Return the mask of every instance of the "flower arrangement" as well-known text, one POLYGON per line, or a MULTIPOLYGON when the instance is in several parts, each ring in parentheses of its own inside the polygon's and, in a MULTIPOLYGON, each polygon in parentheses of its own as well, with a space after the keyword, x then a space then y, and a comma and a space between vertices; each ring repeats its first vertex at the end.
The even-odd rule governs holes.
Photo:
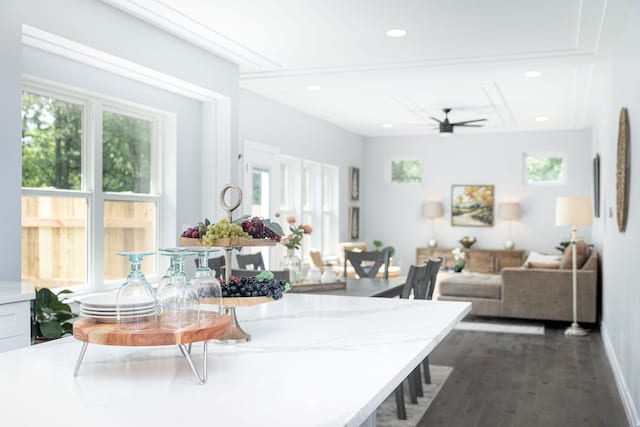
POLYGON ((289 225, 289 229, 291 233, 285 237, 281 239, 281 243, 289 249, 299 249, 303 238, 305 234, 310 234, 313 232, 313 228, 307 224, 299 225, 295 226, 296 218, 292 216, 287 218, 287 222, 289 225))
POLYGON ((456 248, 452 250, 452 253, 456 262, 455 264, 451 266, 451 269, 455 272, 461 272, 465 265, 465 257, 466 255, 464 251, 463 252, 460 248, 456 248))
POLYGON ((459 241, 460 245, 461 243, 464 248, 469 248, 476 242, 476 238, 473 236, 463 236, 459 241))

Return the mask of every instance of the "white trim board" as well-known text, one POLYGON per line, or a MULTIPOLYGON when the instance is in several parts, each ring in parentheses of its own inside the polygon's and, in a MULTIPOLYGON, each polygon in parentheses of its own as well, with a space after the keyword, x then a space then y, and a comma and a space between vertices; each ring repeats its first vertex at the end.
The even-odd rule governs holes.
POLYGON ((606 325, 603 321, 601 324, 601 335, 607 357, 614 375, 615 382, 621 398, 630 427, 640 427, 640 416, 638 415, 638 411, 634 404, 633 399, 630 392, 623 375, 612 345, 606 325))

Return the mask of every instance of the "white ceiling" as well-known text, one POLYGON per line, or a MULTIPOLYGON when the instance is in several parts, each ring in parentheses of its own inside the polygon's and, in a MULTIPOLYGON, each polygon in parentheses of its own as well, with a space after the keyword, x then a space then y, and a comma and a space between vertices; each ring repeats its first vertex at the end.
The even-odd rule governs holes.
POLYGON ((451 119, 458 121, 482 117, 489 119, 485 128, 456 129, 456 132, 519 131, 549 129, 572 129, 585 127, 593 69, 608 0, 457 0, 453 1, 399 0, 103 0, 109 3, 239 64, 242 87, 366 136, 435 133, 430 116, 442 117, 441 108, 452 107, 451 119), (406 37, 393 39, 386 36, 385 31, 396 28, 406 29, 406 37), (542 71, 540 78, 527 78, 522 75, 529 70, 542 71), (538 116, 548 116, 548 122, 536 122, 538 116), (309 85, 321 86, 319 91, 306 90, 309 85), (383 123, 393 123, 393 128, 381 128, 383 123))

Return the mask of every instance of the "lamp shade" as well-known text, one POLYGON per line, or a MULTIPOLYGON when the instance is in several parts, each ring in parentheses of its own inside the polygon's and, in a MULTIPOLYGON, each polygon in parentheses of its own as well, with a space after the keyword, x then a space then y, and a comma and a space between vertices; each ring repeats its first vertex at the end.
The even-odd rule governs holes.
POLYGON ((444 215, 443 206, 441 202, 435 202, 432 201, 423 203, 422 208, 422 217, 431 219, 441 217, 444 215))
POLYGON ((590 197, 558 197, 556 200, 556 209, 555 226, 577 226, 592 225, 592 205, 590 197))
POLYGON ((520 204, 516 202, 505 202, 499 204, 498 212, 499 218, 506 220, 514 220, 520 218, 522 211, 520 204))

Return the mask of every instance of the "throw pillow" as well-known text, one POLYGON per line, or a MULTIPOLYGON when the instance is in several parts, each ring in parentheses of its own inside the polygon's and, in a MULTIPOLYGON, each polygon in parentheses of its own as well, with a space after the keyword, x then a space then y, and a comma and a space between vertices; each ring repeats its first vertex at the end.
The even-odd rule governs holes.
MULTIPOLYGON (((588 256, 587 251, 588 247, 586 243, 580 240, 576 244, 576 268, 580 269, 586 261, 588 256)), ((565 250, 562 260, 560 264, 560 269, 572 269, 572 249, 570 244, 565 250)))
POLYGON ((529 253, 529 254, 524 264, 524 268, 557 268, 559 267, 562 260, 562 255, 558 255, 544 254, 533 251, 529 253), (545 264, 545 267, 535 267, 531 264, 545 264), (556 264, 558 267, 551 267, 556 264))

